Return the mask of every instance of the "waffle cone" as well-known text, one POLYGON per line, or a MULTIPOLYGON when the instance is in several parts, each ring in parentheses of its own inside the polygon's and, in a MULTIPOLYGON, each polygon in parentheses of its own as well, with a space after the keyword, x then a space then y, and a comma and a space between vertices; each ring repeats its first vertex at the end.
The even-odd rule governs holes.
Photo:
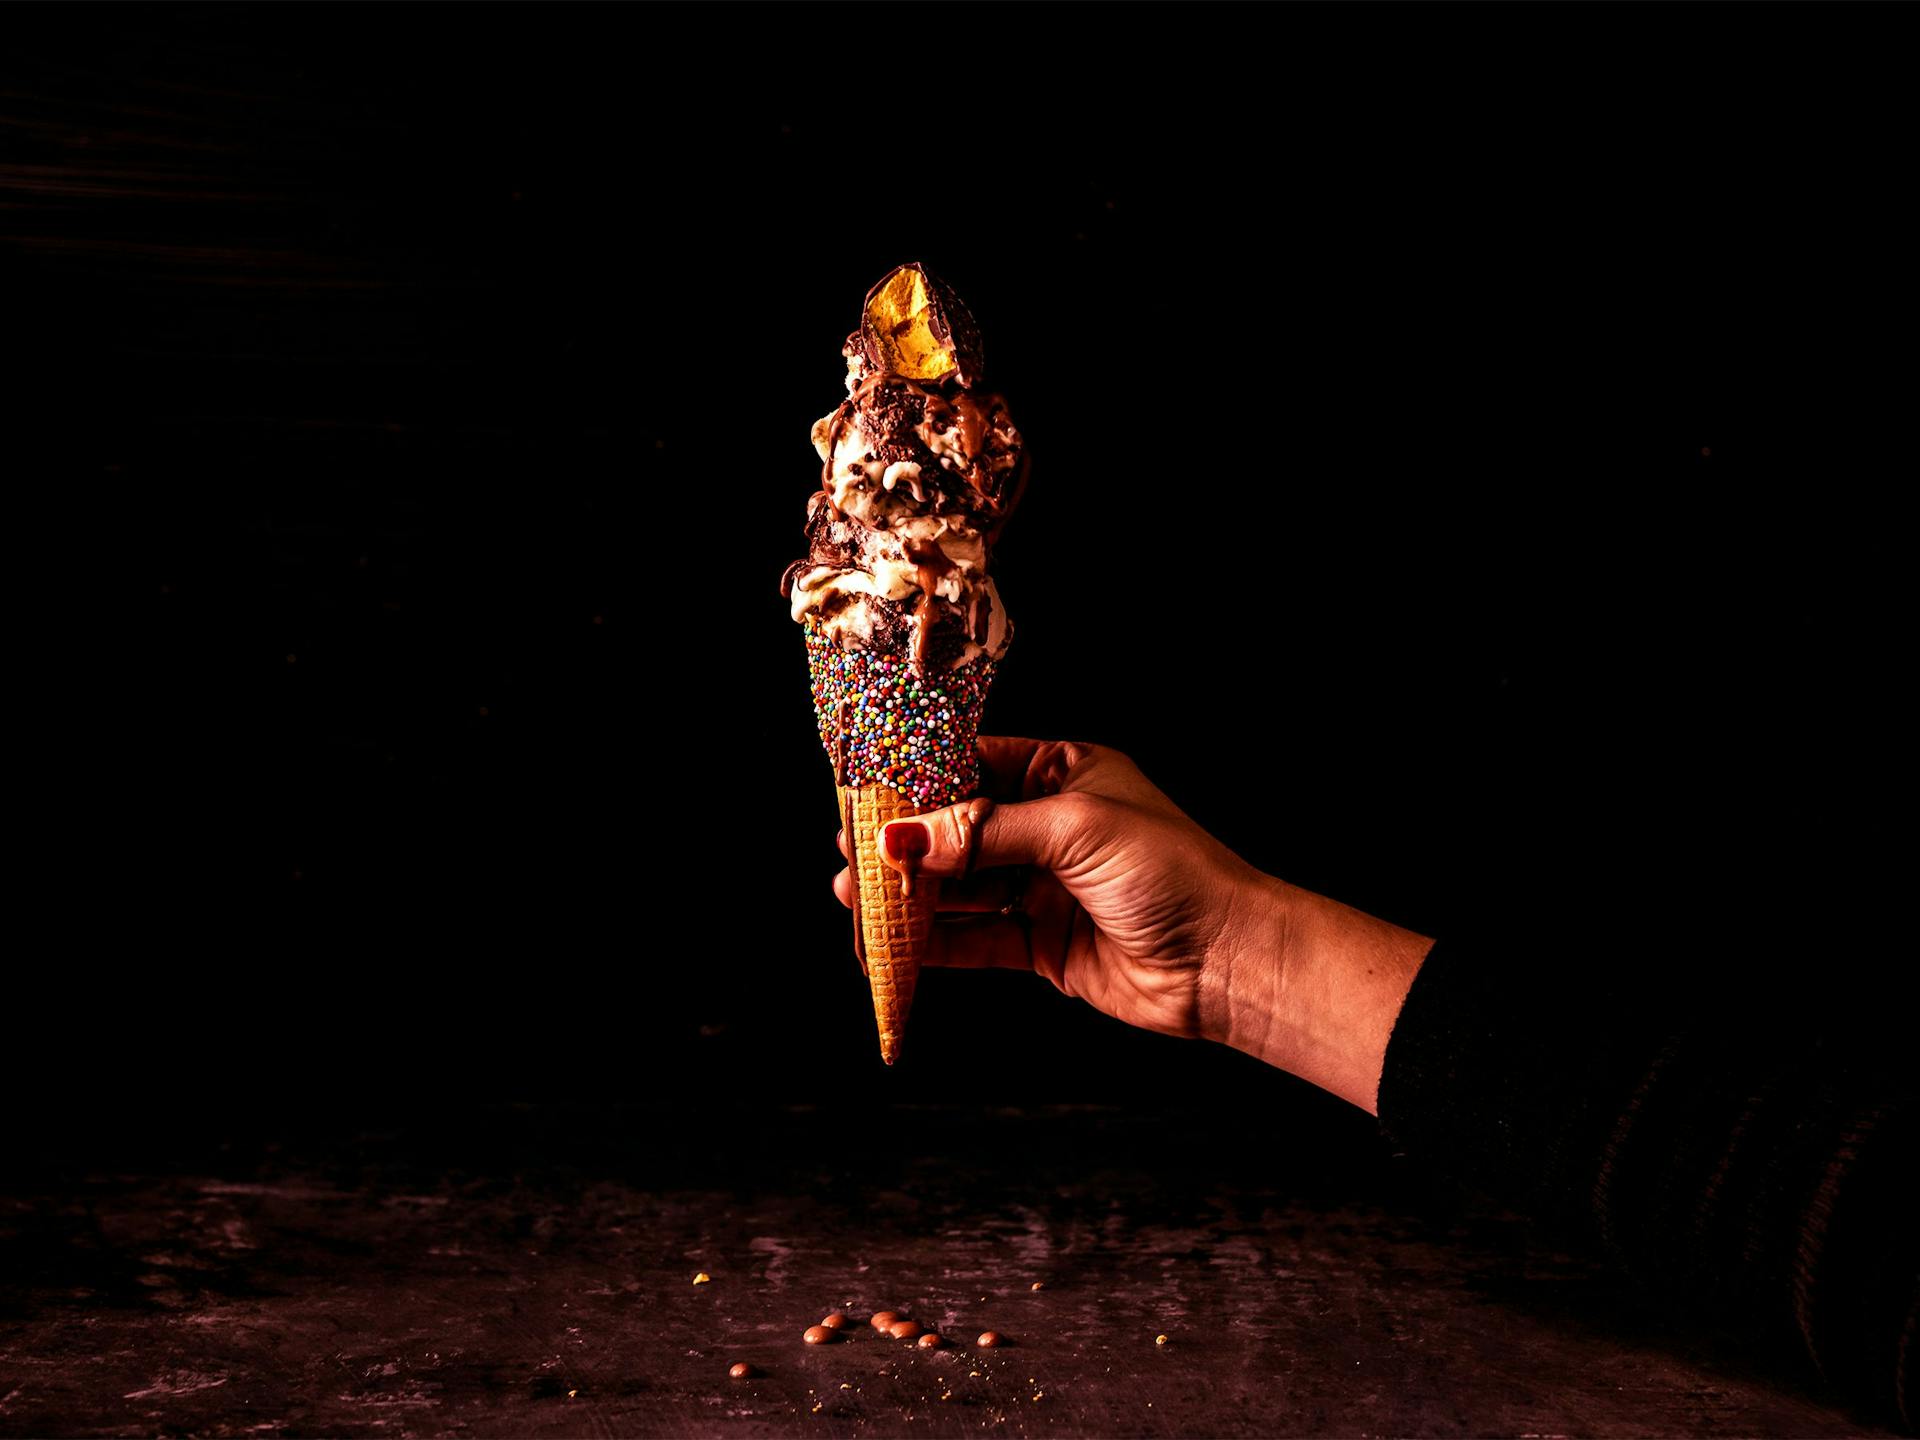
POLYGON ((904 876, 882 857, 880 834, 886 823, 928 811, 891 786, 870 784, 837 788, 843 827, 848 837, 853 888, 855 950, 871 987, 882 1059, 891 1066, 899 1054, 919 972, 931 943, 931 927, 937 900, 938 880, 918 879, 903 886, 904 876))

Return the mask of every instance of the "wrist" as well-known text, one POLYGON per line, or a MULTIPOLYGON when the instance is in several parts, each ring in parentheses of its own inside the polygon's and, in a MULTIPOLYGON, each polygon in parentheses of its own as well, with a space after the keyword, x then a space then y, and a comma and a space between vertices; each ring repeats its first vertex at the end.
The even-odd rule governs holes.
POLYGON ((1259 872, 1235 887, 1227 924, 1223 926, 1220 965, 1214 979, 1214 1001, 1202 1018, 1209 1036, 1314 1083, 1374 1114, 1384 1052, 1401 1004, 1432 943, 1431 939, 1259 872))
POLYGON ((1209 950, 1202 974, 1201 1032, 1204 1037, 1276 1064, 1269 1056, 1273 1018, 1278 1001, 1277 984, 1288 944, 1290 885, 1247 866, 1229 884, 1223 920, 1209 950))

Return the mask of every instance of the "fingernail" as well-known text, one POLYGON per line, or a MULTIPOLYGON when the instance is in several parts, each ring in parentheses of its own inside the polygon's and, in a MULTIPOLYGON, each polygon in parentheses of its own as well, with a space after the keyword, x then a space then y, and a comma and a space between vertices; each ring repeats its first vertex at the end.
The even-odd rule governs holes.
POLYGON ((931 843, 931 837, 927 827, 916 822, 895 822, 884 829, 882 837, 884 849, 888 858, 897 861, 917 859, 928 853, 931 843))

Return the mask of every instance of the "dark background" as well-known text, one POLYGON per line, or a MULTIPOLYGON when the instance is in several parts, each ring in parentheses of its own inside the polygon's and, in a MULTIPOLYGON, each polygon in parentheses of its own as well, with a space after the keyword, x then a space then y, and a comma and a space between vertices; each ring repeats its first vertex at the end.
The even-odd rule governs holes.
POLYGON ((1908 453, 1909 266, 1893 219, 1901 132, 1881 11, 1725 10, 347 8, 30 11, 0 60, 0 237, 21 430, 55 439, 53 550, 76 561, 38 584, 27 617, 54 664, 20 702, 50 725, 30 768, 53 801, 33 811, 9 1060, 34 1109, 83 1134, 324 1107, 440 1107, 462 1099, 765 1098, 787 1103, 1140 1099, 1288 1117, 1340 1109, 1232 1053, 1128 1031, 1022 975, 928 976, 903 1066, 882 1070, 834 874, 832 781, 812 728, 801 640, 776 591, 817 473, 807 428, 841 396, 838 347, 870 282, 906 258, 932 264, 970 301, 1037 468, 998 565, 1018 635, 989 704, 989 729, 1119 745, 1189 811, 1261 867, 1431 934, 1515 936, 1576 1005, 1597 974, 1647 980, 1650 1007, 1721 993, 1885 1010, 1898 999, 1907 765, 1908 532, 1888 514, 1908 453))

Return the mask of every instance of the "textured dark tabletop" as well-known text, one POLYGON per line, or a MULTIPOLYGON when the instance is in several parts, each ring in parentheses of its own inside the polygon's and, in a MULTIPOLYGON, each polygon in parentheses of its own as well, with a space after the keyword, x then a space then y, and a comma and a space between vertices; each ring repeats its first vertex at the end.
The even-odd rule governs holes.
POLYGON ((12 1184, 0 1218, 0 1432, 9 1435, 845 1435, 898 1434, 1783 1435, 1884 1433, 1807 1392, 1808 1376, 1661 1310, 1598 1271, 1556 1253, 1512 1218, 1477 1212, 1408 1177, 1366 1135, 1263 1135, 1164 1112, 859 1107, 843 1110, 727 1109, 708 1112, 503 1108, 447 1122, 212 1143, 173 1163, 88 1169, 83 1149, 12 1184), (853 1324, 839 1343, 808 1347, 801 1333, 835 1307, 861 1318, 882 1306, 907 1313, 955 1342, 927 1353, 853 1324), (989 1353, 972 1344, 989 1327, 1012 1342, 989 1353))

